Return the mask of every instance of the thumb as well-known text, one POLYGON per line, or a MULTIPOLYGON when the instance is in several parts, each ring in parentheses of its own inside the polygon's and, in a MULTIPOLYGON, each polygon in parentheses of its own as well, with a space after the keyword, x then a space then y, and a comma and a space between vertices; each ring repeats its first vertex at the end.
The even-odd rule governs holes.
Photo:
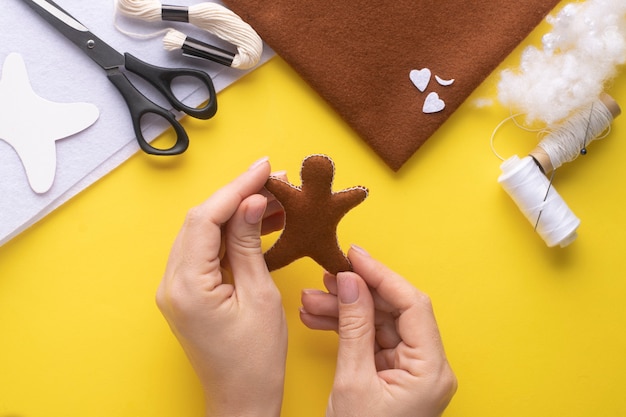
POLYGON ((350 272, 342 272, 337 275, 338 297, 339 308, 338 327, 339 342, 336 377, 346 381, 354 380, 358 375, 365 376, 373 375, 376 371, 374 355, 375 333, 375 318, 373 298, 364 280, 357 274, 350 272))
POLYGON ((234 215, 227 225, 225 247, 229 265, 234 277, 243 276, 247 280, 254 280, 265 275, 269 275, 262 252, 261 243, 261 226, 262 220, 267 204, 267 198, 258 194, 254 194, 244 199, 234 215))

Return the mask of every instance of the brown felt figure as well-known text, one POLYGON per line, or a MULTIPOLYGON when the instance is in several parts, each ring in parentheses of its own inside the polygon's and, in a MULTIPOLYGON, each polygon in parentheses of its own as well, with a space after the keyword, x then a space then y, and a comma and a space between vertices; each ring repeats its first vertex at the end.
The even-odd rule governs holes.
MULTIPOLYGON (((224 4, 238 14, 335 109, 393 170, 398 170, 425 141, 443 124, 471 93, 530 32, 560 0, 397 0, 386 2, 367 0, 223 0, 224 4), (426 69, 432 73, 418 83, 423 90, 414 85, 410 77, 411 72, 426 69)), ((446 137, 451 142, 464 138, 446 137)))
POLYGON ((270 177, 265 186, 282 205, 285 211, 285 225, 281 235, 275 243, 265 254, 265 260, 270 271, 283 267, 302 257, 310 257, 329 272, 335 274, 339 272, 351 270, 351 264, 339 246, 336 232, 338 224, 345 214, 364 200, 368 194, 368 189, 359 186, 336 192, 331 191, 334 175, 334 162, 326 155, 310 155, 303 161, 301 171, 301 186, 297 186, 275 177, 270 177))

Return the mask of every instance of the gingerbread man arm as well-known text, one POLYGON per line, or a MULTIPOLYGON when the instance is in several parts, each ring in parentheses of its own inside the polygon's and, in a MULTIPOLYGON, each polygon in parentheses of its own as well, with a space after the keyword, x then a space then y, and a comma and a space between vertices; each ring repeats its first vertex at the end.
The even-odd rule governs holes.
POLYGON ((349 189, 344 190, 334 193, 333 198, 333 205, 339 210, 346 213, 350 210, 358 205, 366 199, 368 195, 368 189, 364 187, 357 186, 349 189))
POLYGON ((298 187, 295 187, 289 183, 279 178, 273 177, 269 177, 265 185, 265 187, 270 193, 274 195, 279 202, 283 203, 287 202, 292 198, 291 196, 294 191, 298 187))
MULTIPOLYGON (((300 255, 296 252, 292 252, 287 248, 290 244, 288 239, 284 239, 282 235, 277 241, 266 251, 264 255, 269 272, 283 267, 298 259, 300 255)), ((285 209, 289 206, 289 202, 293 199, 292 194, 298 191, 296 187, 281 179, 273 177, 270 177, 265 185, 266 190, 273 194, 285 209)))

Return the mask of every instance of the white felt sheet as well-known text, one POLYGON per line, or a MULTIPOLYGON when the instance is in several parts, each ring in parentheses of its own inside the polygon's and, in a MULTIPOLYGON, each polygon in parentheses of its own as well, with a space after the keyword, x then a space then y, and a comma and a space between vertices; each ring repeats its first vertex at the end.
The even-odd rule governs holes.
MULTIPOLYGON (((2 0, 3 6, 0 16, 0 66, 11 52, 16 52, 23 56, 34 92, 47 100, 64 103, 86 102, 96 105, 100 111, 100 117, 94 125, 79 134, 57 141, 57 166, 54 184, 48 192, 39 195, 31 189, 19 157, 9 144, 0 139, 0 245, 5 243, 116 167, 139 150, 125 103, 119 93, 107 79, 103 70, 32 10, 21 0, 2 0)), ((207 33, 188 24, 167 22, 150 23, 119 16, 115 19, 115 5, 113 0, 55 0, 58 4, 99 37, 121 52, 128 52, 149 63, 166 67, 186 67, 202 69, 211 75, 217 91, 222 90, 246 73, 239 70, 229 68, 207 61, 183 57, 181 53, 164 51, 161 36, 139 40, 123 34, 115 28, 114 22, 127 31, 146 34, 171 26, 193 37, 234 51, 233 47, 207 33)), ((185 91, 189 98, 186 102, 199 105, 207 99, 204 92, 189 85, 185 91)), ((156 124, 143 129, 144 135, 149 141, 160 135, 168 126, 156 124)), ((273 56, 273 52, 266 45, 261 64, 273 56)), ((184 5, 194 4, 189 0, 178 0, 175 4, 184 5)), ((186 152, 193 152, 194 137, 190 137, 190 147, 186 152)), ((37 124, 37 115, 32 113, 31 121, 37 124)))

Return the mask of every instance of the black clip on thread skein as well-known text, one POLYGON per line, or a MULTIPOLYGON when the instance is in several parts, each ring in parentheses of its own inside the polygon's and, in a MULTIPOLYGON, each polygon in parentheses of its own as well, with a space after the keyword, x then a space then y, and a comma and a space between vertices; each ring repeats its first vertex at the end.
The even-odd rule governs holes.
POLYGON ((226 50, 220 48, 200 41, 191 37, 187 37, 182 47, 183 55, 193 57, 207 59, 229 67, 231 67, 235 56, 235 54, 226 50))
MULTIPOLYGON (((184 56, 206 59, 213 61, 226 66, 231 67, 235 56, 232 52, 219 48, 187 36, 181 48, 184 56)), ((162 5, 162 21, 168 21, 189 23, 189 8, 186 6, 162 5)))
POLYGON ((162 13, 162 20, 165 21, 182 22, 189 23, 189 10, 187 6, 163 5, 161 15, 162 13))

